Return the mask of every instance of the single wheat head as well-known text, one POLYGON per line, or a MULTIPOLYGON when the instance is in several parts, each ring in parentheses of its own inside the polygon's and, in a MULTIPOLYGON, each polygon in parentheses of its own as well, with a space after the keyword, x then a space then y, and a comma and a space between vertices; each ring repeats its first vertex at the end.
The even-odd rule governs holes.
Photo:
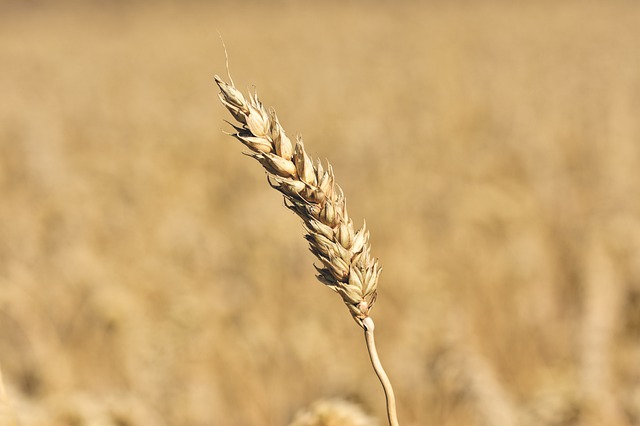
POLYGON ((397 425, 393 390, 378 358, 373 337, 374 324, 369 314, 376 300, 378 279, 382 270, 376 258, 372 258, 368 231, 365 224, 357 232, 347 212, 346 200, 342 190, 335 182, 333 167, 328 163, 324 167, 320 161, 314 163, 305 150, 301 136, 297 136, 295 144, 285 133, 274 110, 267 110, 258 98, 257 93, 249 94, 248 99, 235 87, 230 76, 230 85, 215 75, 215 80, 221 91, 219 95, 221 101, 237 122, 231 135, 249 148, 249 155, 258 161, 266 171, 269 184, 283 194, 286 206, 298 215, 303 221, 311 251, 321 263, 316 267, 320 281, 339 294, 354 319, 365 331, 365 338, 373 366, 383 386, 387 400, 387 409, 390 425, 397 425))

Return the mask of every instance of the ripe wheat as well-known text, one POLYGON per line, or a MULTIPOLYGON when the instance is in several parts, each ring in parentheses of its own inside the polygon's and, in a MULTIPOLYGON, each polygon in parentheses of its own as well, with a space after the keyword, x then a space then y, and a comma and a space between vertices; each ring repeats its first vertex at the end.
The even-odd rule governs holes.
POLYGON ((390 383, 379 361, 373 336, 374 324, 369 314, 376 300, 377 286, 381 268, 377 260, 371 257, 369 235, 365 225, 356 232, 347 212, 345 195, 334 179, 333 169, 329 163, 324 167, 320 161, 314 163, 305 151, 302 138, 298 137, 295 145, 289 138, 280 124, 274 110, 267 111, 255 93, 246 98, 235 87, 230 77, 230 85, 215 75, 215 80, 221 91, 219 95, 221 101, 240 125, 233 125, 235 132, 230 134, 250 149, 249 155, 261 163, 267 172, 269 184, 283 194, 286 206, 301 218, 307 232, 305 236, 312 252, 321 262, 321 267, 316 266, 319 280, 340 295, 355 320, 365 331, 365 338, 373 366, 383 386, 387 400, 388 423, 393 426, 398 424, 395 411, 395 400, 390 383))
POLYGON ((2 372, 0 368, 0 426, 13 426, 16 424, 15 417, 8 399, 4 386, 2 378, 2 372))
POLYGON ((317 267, 319 280, 341 295, 355 320, 361 325, 375 302, 378 278, 381 270, 379 263, 370 256, 369 234, 365 226, 356 232, 346 210, 346 200, 341 189, 334 181, 334 174, 330 163, 325 169, 319 160, 315 165, 305 151, 301 137, 293 144, 281 126, 274 111, 267 112, 256 94, 250 94, 248 100, 232 85, 225 83, 216 75, 216 82, 221 90, 220 99, 242 127, 235 127, 236 133, 231 134, 251 150, 250 155, 261 163, 268 173, 270 184, 284 195, 286 205, 303 220, 307 233, 305 237, 309 242, 310 250, 322 263, 322 267, 317 267))
POLYGON ((344 400, 336 399, 329 399, 315 402, 308 408, 297 413, 293 421, 288 426, 378 426, 377 422, 366 414, 358 405, 344 400))

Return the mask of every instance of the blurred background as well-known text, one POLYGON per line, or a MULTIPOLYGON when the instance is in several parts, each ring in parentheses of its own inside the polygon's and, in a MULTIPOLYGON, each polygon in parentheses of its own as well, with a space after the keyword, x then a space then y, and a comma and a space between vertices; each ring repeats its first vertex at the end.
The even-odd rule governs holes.
POLYGON ((275 107, 288 134, 303 133, 310 155, 331 161, 357 227, 366 219, 375 255, 384 267, 374 314, 380 355, 395 386, 402 425, 640 425, 640 7, 636 1, 493 1, 204 2, 6 1, 0 2, 0 364, 9 402, 20 426, 141 425, 288 425, 298 411, 326 397, 352 401, 385 424, 384 397, 368 360, 361 331, 336 295, 317 282, 301 224, 268 186, 260 165, 241 154, 243 147, 227 135, 229 114, 218 101, 212 75, 227 75, 219 31, 225 38, 235 85, 244 90, 256 87, 266 105, 275 107))

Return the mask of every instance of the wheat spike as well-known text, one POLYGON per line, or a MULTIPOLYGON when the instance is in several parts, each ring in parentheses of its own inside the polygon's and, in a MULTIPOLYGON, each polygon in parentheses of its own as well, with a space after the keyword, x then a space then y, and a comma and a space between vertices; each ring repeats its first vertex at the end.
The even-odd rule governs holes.
POLYGON ((221 91, 219 95, 221 101, 240 125, 234 126, 235 132, 230 134, 250 149, 249 155, 261 163, 267 172, 270 185, 284 195, 285 205, 303 220, 311 252, 320 260, 321 265, 316 267, 319 280, 333 290, 340 294, 354 319, 364 328, 363 321, 367 317, 376 299, 377 284, 381 269, 377 260, 370 256, 369 234, 365 224, 356 232, 352 221, 348 216, 345 197, 340 187, 335 183, 333 169, 329 163, 324 168, 320 161, 314 163, 305 150, 302 138, 298 137, 295 143, 291 141, 280 124, 274 110, 267 111, 255 93, 246 98, 234 86, 215 76, 215 80, 221 91))
POLYGON ((248 101, 235 87, 230 77, 231 84, 226 83, 216 75, 215 80, 221 91, 218 97, 241 126, 233 125, 235 133, 230 134, 250 149, 249 155, 261 163, 267 172, 269 184, 284 195, 285 205, 302 219, 307 233, 305 237, 309 243, 311 252, 320 260, 321 265, 316 267, 320 281, 341 295, 352 316, 365 332, 365 339, 372 365, 383 387, 386 399, 388 419, 391 426, 398 426, 394 392, 377 354, 374 337, 375 324, 369 314, 375 302, 377 294, 377 284, 381 270, 379 263, 370 254, 369 234, 365 224, 356 232, 347 212, 345 197, 340 187, 336 184, 333 169, 328 162, 325 170, 320 160, 315 164, 305 151, 302 139, 298 136, 295 145, 287 136, 279 122, 275 110, 267 111, 256 94, 249 94, 248 101))
POLYGON ((375 420, 364 412, 361 407, 354 403, 345 400, 337 399, 328 399, 314 402, 311 406, 304 410, 299 411, 289 426, 377 426, 378 424, 375 420))

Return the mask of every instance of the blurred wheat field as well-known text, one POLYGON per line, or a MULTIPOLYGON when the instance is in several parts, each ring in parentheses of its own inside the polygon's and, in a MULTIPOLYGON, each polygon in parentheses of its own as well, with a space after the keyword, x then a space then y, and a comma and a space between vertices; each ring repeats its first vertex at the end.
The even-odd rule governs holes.
POLYGON ((0 3, 0 366, 11 407, 21 425, 288 425, 300 409, 326 398, 351 399, 382 421, 384 399, 370 367, 359 330, 335 296, 316 281, 301 225, 266 184, 263 172, 220 130, 228 130, 212 76, 224 73, 224 57, 217 30, 223 34, 230 54, 232 74, 238 87, 256 87, 266 105, 274 106, 289 134, 303 133, 310 155, 331 160, 357 226, 366 218, 375 254, 384 266, 375 310, 379 351, 396 389, 402 425, 640 425, 640 24, 640 6, 635 2, 440 2, 428 3, 340 2, 129 4, 122 2, 0 3))

